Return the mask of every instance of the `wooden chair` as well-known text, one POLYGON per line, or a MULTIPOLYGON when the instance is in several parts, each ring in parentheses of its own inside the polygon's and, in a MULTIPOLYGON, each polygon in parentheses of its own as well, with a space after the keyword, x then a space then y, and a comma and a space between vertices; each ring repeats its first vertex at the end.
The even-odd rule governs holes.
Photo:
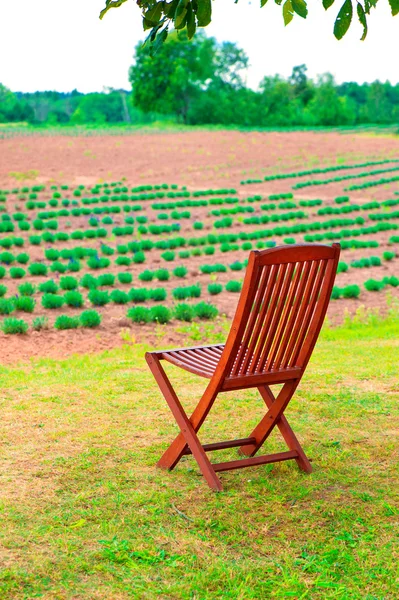
POLYGON ((302 377, 321 329, 329 301, 335 277, 340 251, 339 243, 334 245, 303 244, 258 251, 251 251, 240 298, 226 343, 222 344, 152 352, 146 353, 146 360, 172 412, 181 431, 159 460, 158 466, 172 470, 184 455, 193 455, 210 487, 215 490, 222 490, 222 485, 216 473, 228 470, 294 459, 302 471, 311 472, 311 465, 285 416, 284 412, 302 377), (219 393, 257 387, 268 409, 263 418, 247 438, 201 445, 198 432, 219 393), (190 419, 186 414, 161 364, 161 359, 210 380, 190 419), (276 425, 290 450, 284 452, 254 457, 276 425), (237 447, 248 458, 213 464, 208 460, 207 451, 237 447), (271 384, 284 384, 276 398, 270 388, 271 384))

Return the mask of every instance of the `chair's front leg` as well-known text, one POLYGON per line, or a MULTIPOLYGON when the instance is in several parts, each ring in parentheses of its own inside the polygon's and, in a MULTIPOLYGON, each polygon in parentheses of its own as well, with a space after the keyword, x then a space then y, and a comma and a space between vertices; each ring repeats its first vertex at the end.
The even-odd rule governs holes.
POLYGON ((173 468, 180 459, 187 444, 190 449, 210 487, 215 490, 219 491, 223 489, 222 485, 211 464, 199 440, 194 427, 188 418, 166 374, 157 356, 152 353, 146 353, 146 360, 172 412, 181 431, 181 433, 163 455, 158 463, 158 466, 169 469, 173 468))
MULTIPOLYGON (((300 469, 308 473, 312 472, 312 466, 303 449, 288 422, 284 414, 283 414, 277 423, 277 426, 289 449, 297 451, 299 457, 295 459, 300 469)), ((267 407, 270 408, 275 401, 275 397, 271 391, 269 386, 265 385, 258 388, 258 389, 267 407)))
POLYGON ((252 432, 249 437, 252 437, 256 439, 256 443, 250 445, 244 446, 240 448, 240 453, 249 456, 254 456, 278 423, 283 415, 285 409, 292 397, 299 382, 299 380, 291 380, 293 381, 286 382, 275 400, 270 403, 269 410, 252 432))

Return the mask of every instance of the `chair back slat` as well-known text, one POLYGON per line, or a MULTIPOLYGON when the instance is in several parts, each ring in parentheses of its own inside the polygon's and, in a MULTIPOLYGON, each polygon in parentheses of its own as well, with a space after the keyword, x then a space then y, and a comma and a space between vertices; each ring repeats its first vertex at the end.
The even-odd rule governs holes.
POLYGON ((257 375, 271 371, 304 366, 309 358, 321 326, 331 292, 339 256, 339 244, 332 247, 318 245, 300 245, 260 252, 252 252, 250 262, 251 272, 247 273, 232 329, 226 344, 224 360, 224 376, 231 377, 257 375))

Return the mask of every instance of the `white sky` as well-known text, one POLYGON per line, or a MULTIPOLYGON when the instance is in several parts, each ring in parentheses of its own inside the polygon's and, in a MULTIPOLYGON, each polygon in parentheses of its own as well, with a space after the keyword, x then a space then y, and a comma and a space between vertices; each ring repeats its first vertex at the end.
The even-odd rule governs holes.
MULTIPOLYGON (((0 82, 15 91, 57 90, 69 91, 75 88, 82 92, 99 91, 105 86, 129 89, 128 69, 132 61, 134 46, 145 37, 142 30, 140 11, 133 0, 128 2, 120 8, 111 10, 101 22, 98 15, 104 4, 104 0, 2 0, 0 10, 1 33, 0 40, 0 82)), ((399 16, 391 18, 387 0, 381 0, 369 19, 369 33, 365 42, 360 42, 361 28, 356 22, 344 39, 339 42, 332 36, 333 22, 343 0, 339 0, 325 13, 320 0, 308 0, 310 16, 305 20, 296 16, 286 29, 283 24, 281 10, 272 0, 261 10, 257 1, 239 0, 237 5, 233 0, 213 0, 213 23, 205 30, 220 41, 227 40, 235 42, 248 53, 251 65, 248 75, 248 84, 255 87, 264 75, 290 75, 293 66, 305 63, 308 67, 308 75, 312 77, 327 71, 331 72, 338 82, 388 80, 396 84, 399 80, 398 39, 399 29, 399 16)))

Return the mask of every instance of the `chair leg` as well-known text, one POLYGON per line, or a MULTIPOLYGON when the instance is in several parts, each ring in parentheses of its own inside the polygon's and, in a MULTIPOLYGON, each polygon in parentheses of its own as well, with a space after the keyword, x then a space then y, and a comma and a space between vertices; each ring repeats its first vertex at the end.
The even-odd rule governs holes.
MULTIPOLYGON (((298 458, 295 459, 300 469, 307 473, 312 473, 312 466, 301 445, 295 435, 286 418, 283 414, 277 424, 281 434, 290 450, 295 450, 298 454, 298 458)), ((271 391, 269 386, 265 385, 258 388, 259 391, 268 408, 270 408, 275 401, 275 397, 271 391)))
POLYGON ((171 469, 180 459, 181 455, 187 444, 197 462, 204 477, 212 489, 219 491, 223 490, 222 485, 211 464, 200 442, 193 426, 186 414, 159 360, 154 354, 145 356, 150 368, 172 412, 181 431, 180 435, 160 459, 158 466, 171 469), (181 452, 175 452, 181 448, 181 452), (172 466, 169 465, 171 460, 172 466))
POLYGON ((253 437, 256 439, 256 443, 251 445, 240 447, 240 453, 249 456, 254 456, 259 449, 272 432, 274 428, 280 421, 285 409, 292 397, 299 382, 299 380, 295 380, 286 382, 275 400, 268 406, 269 410, 252 432, 249 437, 253 437))

